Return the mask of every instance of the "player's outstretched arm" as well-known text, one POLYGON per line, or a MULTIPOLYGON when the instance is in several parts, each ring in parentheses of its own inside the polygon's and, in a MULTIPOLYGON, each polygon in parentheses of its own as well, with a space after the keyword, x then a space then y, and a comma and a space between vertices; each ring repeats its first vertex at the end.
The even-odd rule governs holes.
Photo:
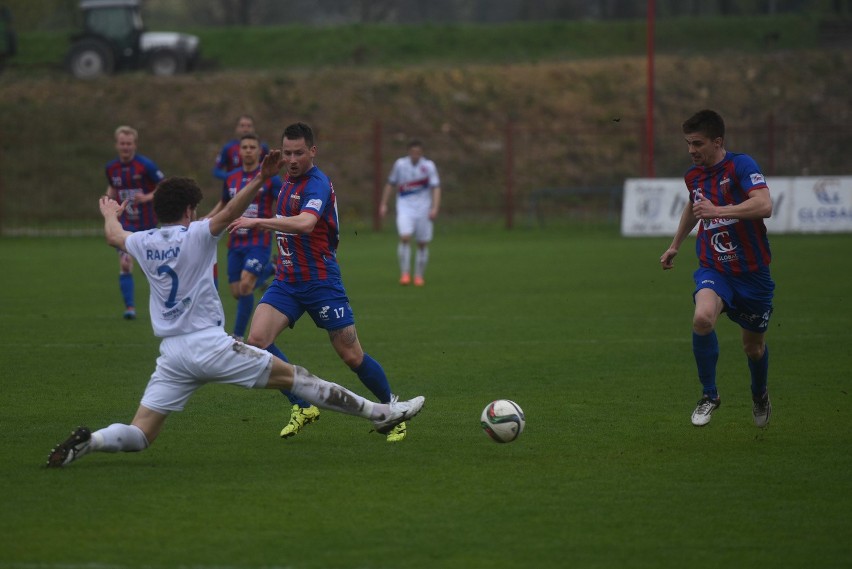
POLYGON ((232 222, 241 216, 254 199, 258 191, 265 181, 278 174, 283 165, 280 150, 276 149, 270 152, 263 160, 259 174, 242 189, 218 212, 210 218, 210 230, 212 235, 219 235, 232 222))
POLYGON ((124 203, 120 204, 109 196, 105 195, 100 198, 99 203, 100 210, 104 218, 104 231, 107 243, 112 246, 124 250, 125 246, 125 240, 131 233, 124 230, 119 221, 119 216, 124 212, 129 200, 125 200, 124 203))
POLYGON ((678 229, 669 247, 660 258, 660 262, 663 270, 668 270, 673 268, 674 264, 674 258, 678 253, 680 246, 695 226, 698 220, 694 215, 692 209, 692 204, 687 202, 682 213, 679 223, 678 229))

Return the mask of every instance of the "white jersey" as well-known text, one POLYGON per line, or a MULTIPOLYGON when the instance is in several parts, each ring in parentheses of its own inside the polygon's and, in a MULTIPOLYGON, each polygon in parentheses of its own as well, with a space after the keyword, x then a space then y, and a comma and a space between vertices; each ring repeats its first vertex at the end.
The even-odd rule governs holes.
POLYGON ((127 237, 125 243, 126 251, 134 257, 145 274, 150 284, 150 315, 155 336, 166 337, 193 333, 212 327, 224 327, 224 312, 213 278, 214 265, 217 259, 217 244, 222 235, 214 236, 210 234, 209 219, 190 223, 188 228, 181 225, 170 225, 147 231, 136 232, 127 237))
POLYGON ((388 183, 397 190, 397 213, 411 216, 428 216, 432 203, 432 189, 441 185, 434 161, 421 157, 416 164, 412 163, 410 157, 406 156, 396 160, 389 176, 388 183))

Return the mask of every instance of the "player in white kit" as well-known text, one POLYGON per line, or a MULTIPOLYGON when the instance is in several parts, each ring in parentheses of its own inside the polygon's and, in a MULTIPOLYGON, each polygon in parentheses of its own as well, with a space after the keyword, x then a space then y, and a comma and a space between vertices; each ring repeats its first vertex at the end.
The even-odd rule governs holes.
POLYGON ((213 268, 217 255, 217 244, 227 226, 243 213, 265 181, 277 174, 282 165, 280 151, 276 149, 263 161, 261 172, 220 211, 210 218, 197 222, 197 207, 203 196, 195 181, 187 178, 169 178, 161 182, 154 193, 154 207, 161 224, 161 228, 133 233, 124 230, 118 220, 128 203, 119 204, 105 195, 100 200, 100 209, 105 221, 105 233, 108 244, 126 251, 136 259, 150 283, 150 313, 154 334, 161 338, 160 355, 131 425, 117 423, 93 432, 81 426, 50 452, 46 467, 62 467, 92 451, 115 452, 141 451, 153 444, 170 412, 181 411, 194 391, 208 383, 232 384, 246 388, 286 389, 316 406, 369 419, 379 433, 385 434, 398 424, 416 415, 423 406, 423 396, 404 402, 374 403, 338 385, 318 378, 304 368, 287 363, 266 351, 237 341, 225 332, 223 308, 213 281, 213 268))
POLYGON ((433 236, 433 222, 438 214, 441 197, 440 179, 434 162, 424 157, 422 142, 413 139, 408 146, 408 155, 396 160, 384 189, 379 210, 380 216, 384 217, 387 212, 390 195, 396 191, 397 230, 400 238, 397 250, 400 269, 400 284, 407 285, 411 283, 411 249, 410 244, 412 237, 416 240, 417 246, 414 265, 414 286, 421 286, 425 284, 424 276, 429 254, 428 246, 433 236))

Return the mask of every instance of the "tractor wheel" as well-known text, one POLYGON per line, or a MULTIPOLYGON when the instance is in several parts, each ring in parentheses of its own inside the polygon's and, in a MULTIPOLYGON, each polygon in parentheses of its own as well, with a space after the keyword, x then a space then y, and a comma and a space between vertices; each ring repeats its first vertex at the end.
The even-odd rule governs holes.
POLYGON ((113 52, 106 43, 94 40, 83 40, 71 46, 66 59, 66 67, 73 76, 79 79, 90 79, 113 73, 115 66, 115 58, 113 52))
POLYGON ((158 49, 149 54, 147 58, 147 68, 150 73, 156 76, 170 76, 184 73, 186 69, 186 65, 185 58, 178 52, 168 49, 158 49))

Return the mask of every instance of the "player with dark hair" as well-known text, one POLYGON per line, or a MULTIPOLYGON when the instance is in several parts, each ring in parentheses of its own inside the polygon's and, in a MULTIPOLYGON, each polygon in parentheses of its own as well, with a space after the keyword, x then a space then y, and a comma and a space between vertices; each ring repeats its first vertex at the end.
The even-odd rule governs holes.
POLYGON ((384 218, 388 210, 388 202, 391 194, 396 193, 396 221, 399 238, 397 249, 397 255, 400 268, 400 285, 407 285, 411 283, 411 238, 416 239, 417 246, 415 255, 413 285, 422 287, 425 283, 424 276, 429 257, 429 245, 433 236, 433 223, 439 212, 441 197, 440 179, 434 162, 424 157, 423 143, 415 138, 408 145, 408 155, 395 161, 384 189, 379 208, 379 215, 384 218))
MULTIPOLYGON (((106 195, 119 202, 129 202, 120 217, 121 226, 128 231, 142 231, 156 227, 157 219, 152 203, 155 187, 165 177, 158 167, 151 159, 137 153, 138 133, 134 128, 124 125, 119 127, 114 131, 115 147, 119 156, 106 164, 105 172, 108 183, 106 195)), ((120 266, 119 284, 125 307, 123 315, 125 319, 131 320, 136 318, 135 301, 135 289, 133 275, 133 258, 124 251, 118 250, 120 266)))
MULTIPOLYGON (((334 348, 343 361, 381 402, 386 403, 396 400, 382 366, 363 351, 356 332, 354 314, 344 287, 336 254, 339 238, 336 196, 330 180, 313 162, 317 152, 312 129, 305 123, 294 123, 283 132, 281 153, 286 175, 277 205, 276 218, 238 218, 229 227, 230 231, 259 228, 276 232, 278 259, 276 278, 264 294, 255 311, 247 342, 266 349, 284 359, 284 355, 273 342, 285 328, 291 328, 306 311, 318 327, 325 329, 334 348)), ((291 437, 319 417, 317 408, 294 405, 289 422, 280 433, 283 438, 291 437)), ((406 425, 401 423, 387 435, 390 442, 402 441, 406 435, 406 425)))
POLYGON ((754 423, 764 428, 770 420, 771 406, 767 386, 769 354, 764 338, 773 309, 774 282, 770 275, 771 252, 763 219, 771 217, 773 207, 768 186, 756 163, 750 156, 725 151, 725 122, 716 111, 702 110, 683 122, 682 128, 693 165, 684 176, 689 197, 672 243, 659 260, 664 270, 670 269, 681 245, 698 222, 696 245, 699 267, 694 274, 695 287, 692 344, 703 395, 692 415, 692 424, 704 426, 721 403, 716 383, 716 366, 719 354, 719 346, 715 330, 718 318, 722 312, 741 327, 742 341, 750 372, 754 423))
POLYGON ((117 423, 93 432, 85 426, 75 429, 69 438, 52 449, 47 460, 47 467, 62 467, 91 452, 140 452, 154 442, 171 412, 181 411, 194 391, 209 383, 231 384, 247 388, 270 388, 291 390, 303 399, 321 407, 371 420, 376 431, 384 434, 419 412, 424 402, 423 396, 404 402, 374 403, 338 385, 318 378, 304 368, 287 363, 268 352, 238 341, 226 334, 222 326, 224 315, 220 299, 213 285, 212 269, 217 253, 217 244, 227 226, 239 216, 254 199, 259 188, 280 169, 280 151, 273 151, 264 162, 260 173, 215 215, 200 221, 194 221, 203 193, 193 180, 186 178, 169 178, 160 183, 155 193, 154 208, 163 225, 158 229, 133 233, 123 230, 118 219, 130 202, 117 203, 105 195, 100 201, 107 243, 127 251, 137 259, 150 284, 150 312, 154 334, 162 339, 157 364, 130 425, 117 423))
MULTIPOLYGON (((223 180, 227 178, 228 174, 239 168, 242 164, 242 160, 240 154, 240 142, 243 136, 247 134, 255 134, 255 126, 253 116, 244 114, 239 117, 235 127, 235 137, 224 144, 217 155, 213 170, 213 174, 215 178, 223 180)), ((264 158, 269 151, 269 147, 265 143, 261 143, 261 148, 260 161, 264 158)))
MULTIPOLYGON (((234 336, 239 340, 243 339, 254 305, 254 290, 260 280, 271 275, 272 269, 270 261, 271 233, 259 230, 242 229, 230 234, 228 242, 228 258, 227 267, 230 292, 237 301, 237 311, 233 331, 234 336)), ((220 200, 206 217, 212 217, 224 208, 228 202, 252 180, 257 176, 260 170, 261 152, 261 144, 257 135, 249 133, 241 136, 239 148, 242 166, 231 172, 225 179, 220 200)), ((246 217, 271 217, 275 215, 275 207, 282 182, 281 178, 276 175, 265 181, 254 200, 242 215, 246 217)))

